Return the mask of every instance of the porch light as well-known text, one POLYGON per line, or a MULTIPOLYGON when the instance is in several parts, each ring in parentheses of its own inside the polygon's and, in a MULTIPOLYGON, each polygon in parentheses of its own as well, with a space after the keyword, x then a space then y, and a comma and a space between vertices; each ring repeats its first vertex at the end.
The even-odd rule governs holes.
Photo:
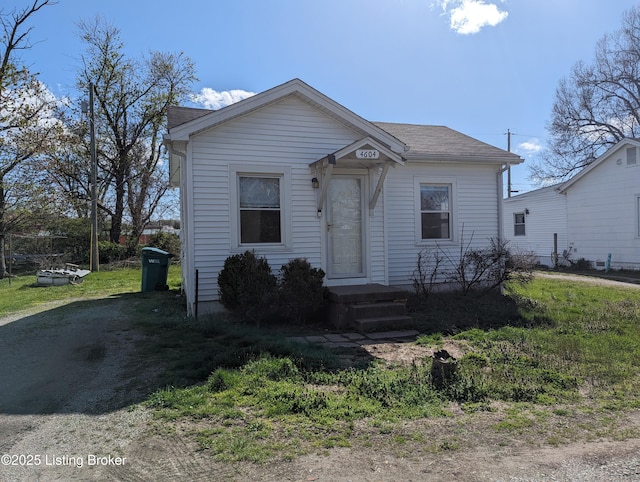
POLYGON ((319 181, 317 177, 313 177, 311 181, 312 182, 312 186, 314 189, 318 189, 319 187, 319 181))

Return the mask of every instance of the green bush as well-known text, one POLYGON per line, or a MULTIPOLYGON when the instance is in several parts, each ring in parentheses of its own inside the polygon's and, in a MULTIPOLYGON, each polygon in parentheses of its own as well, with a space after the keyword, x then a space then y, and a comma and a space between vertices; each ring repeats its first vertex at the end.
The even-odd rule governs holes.
POLYGON ((224 307, 244 318, 259 322, 269 317, 272 309, 277 292, 277 279, 272 273, 266 258, 259 258, 250 250, 242 254, 232 255, 226 259, 223 267, 218 276, 218 280, 220 301, 224 307))
POLYGON ((181 244, 179 236, 173 233, 170 233, 159 231, 150 236, 148 245, 161 249, 173 255, 175 259, 180 259, 181 251, 181 244))
POLYGON ((279 304, 280 312, 286 319, 296 322, 306 321, 321 308, 325 301, 323 281, 325 273, 322 269, 312 267, 306 259, 296 257, 281 267, 281 274, 279 304))
POLYGON ((120 244, 108 241, 99 241, 98 245, 99 253, 99 257, 100 263, 108 263, 122 260, 127 257, 127 248, 120 244))

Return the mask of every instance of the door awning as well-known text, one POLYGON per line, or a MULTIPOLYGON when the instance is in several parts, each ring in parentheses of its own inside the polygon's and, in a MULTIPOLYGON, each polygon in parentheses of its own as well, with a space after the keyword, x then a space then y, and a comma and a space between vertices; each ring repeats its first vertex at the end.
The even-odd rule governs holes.
POLYGON ((365 137, 318 160, 311 163, 310 168, 320 170, 322 179, 321 185, 322 189, 318 200, 317 211, 320 216, 325 201, 334 167, 347 168, 365 168, 370 170, 381 168, 382 170, 375 189, 372 194, 369 204, 371 212, 375 207, 389 168, 399 165, 404 165, 404 161, 398 153, 394 152, 370 137, 365 137))

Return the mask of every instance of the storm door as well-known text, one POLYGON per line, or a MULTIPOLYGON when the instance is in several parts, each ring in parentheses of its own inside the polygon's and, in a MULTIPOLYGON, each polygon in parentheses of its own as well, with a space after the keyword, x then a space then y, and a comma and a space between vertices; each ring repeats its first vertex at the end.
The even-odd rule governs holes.
POLYGON ((328 277, 333 278, 342 278, 361 277, 365 276, 364 223, 363 207, 364 203, 364 176, 333 175, 328 188, 327 203, 327 237, 328 259, 328 277))

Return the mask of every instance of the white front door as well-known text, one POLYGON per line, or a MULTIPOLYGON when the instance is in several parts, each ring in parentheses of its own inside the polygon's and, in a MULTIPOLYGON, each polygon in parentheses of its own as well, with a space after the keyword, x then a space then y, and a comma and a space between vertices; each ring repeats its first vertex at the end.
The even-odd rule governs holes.
POLYGON ((364 225, 363 207, 364 193, 364 176, 333 175, 330 181, 327 198, 328 268, 328 277, 333 278, 342 278, 363 277, 365 273, 364 254, 365 256, 363 231, 364 225))

